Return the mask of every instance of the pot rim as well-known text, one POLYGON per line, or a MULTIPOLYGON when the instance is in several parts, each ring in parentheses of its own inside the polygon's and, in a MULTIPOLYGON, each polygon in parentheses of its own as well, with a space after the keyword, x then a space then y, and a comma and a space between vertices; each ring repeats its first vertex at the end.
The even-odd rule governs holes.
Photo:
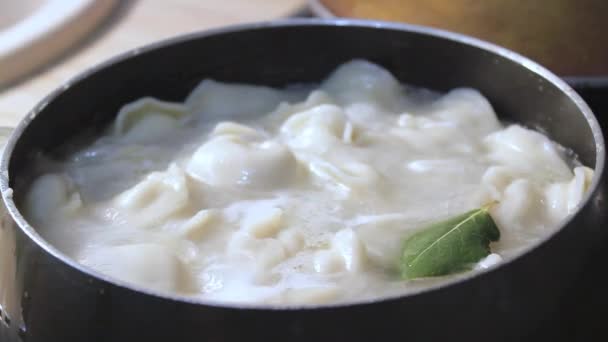
POLYGON ((6 143, 0 163, 0 190, 4 204, 12 218, 26 236, 45 251, 69 266, 95 279, 99 279, 113 285, 144 294, 182 303, 230 309, 274 310, 279 311, 332 309, 366 305, 391 301, 395 301, 442 290, 499 270, 550 240, 569 224, 582 208, 590 204, 590 199, 598 189, 604 173, 605 159, 605 149, 604 138, 599 124, 591 110, 581 97, 563 80, 535 62, 515 52, 489 42, 454 32, 424 26, 374 20, 350 19, 326 19, 293 18, 234 25, 180 35, 126 51, 86 69, 57 88, 39 102, 18 124, 6 143), (411 32, 425 36, 430 36, 475 47, 510 60, 550 82, 571 99, 582 113, 591 129, 595 142, 596 152, 594 174, 591 185, 579 205, 577 211, 567 217, 550 233, 522 249, 514 255, 504 258, 501 263, 488 269, 463 273, 441 283, 399 295, 378 298, 319 305, 278 305, 224 302, 162 292, 132 284, 106 275, 80 263, 65 254, 46 241, 24 218, 13 201, 9 170, 10 159, 16 144, 29 125, 47 106, 64 92, 84 79, 113 65, 143 53, 191 40, 229 33, 285 27, 315 27, 313 26, 377 28, 411 32))

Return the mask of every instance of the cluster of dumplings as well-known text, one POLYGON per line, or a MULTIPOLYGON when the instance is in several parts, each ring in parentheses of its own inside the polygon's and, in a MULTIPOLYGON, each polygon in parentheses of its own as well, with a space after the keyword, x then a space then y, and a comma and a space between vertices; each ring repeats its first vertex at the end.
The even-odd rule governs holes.
POLYGON ((400 84, 386 69, 359 59, 341 65, 319 85, 299 85, 283 89, 203 80, 181 104, 146 97, 124 106, 105 135, 61 161, 40 160, 38 173, 23 204, 26 219, 52 244, 79 262, 115 280, 154 291, 201 298, 208 301, 294 305, 353 301, 400 294, 445 280, 400 281, 395 271, 401 240, 425 225, 493 202, 492 214, 501 231, 502 239, 491 247, 495 253, 480 262, 478 268, 488 268, 552 231, 557 224, 576 209, 590 183, 594 171, 568 158, 565 150, 540 133, 520 126, 501 124, 488 101, 476 89, 455 89, 443 95, 400 84))

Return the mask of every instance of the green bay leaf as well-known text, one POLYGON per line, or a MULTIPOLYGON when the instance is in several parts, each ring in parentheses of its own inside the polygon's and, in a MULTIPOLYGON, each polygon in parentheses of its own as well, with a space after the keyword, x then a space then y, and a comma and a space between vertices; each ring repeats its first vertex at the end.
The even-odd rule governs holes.
POLYGON ((441 222, 437 222, 423 228, 405 240, 402 249, 400 264, 401 278, 406 279, 412 279, 424 277, 440 276, 463 271, 470 269, 473 264, 490 254, 490 242, 499 240, 500 233, 494 221, 488 211, 488 206, 464 213, 441 222))

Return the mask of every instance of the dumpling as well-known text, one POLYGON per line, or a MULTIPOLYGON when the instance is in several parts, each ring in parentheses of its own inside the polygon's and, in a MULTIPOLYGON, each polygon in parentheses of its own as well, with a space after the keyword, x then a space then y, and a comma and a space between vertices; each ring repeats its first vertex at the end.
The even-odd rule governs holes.
POLYGON ((216 125, 211 134, 213 136, 230 136, 240 138, 247 140, 259 140, 265 137, 262 133, 248 126, 228 121, 224 121, 226 122, 221 122, 216 125))
POLYGON ((239 232, 232 235, 228 243, 227 248, 228 255, 234 258, 246 258, 254 269, 252 271, 265 271, 269 270, 273 267, 282 262, 288 257, 289 253, 278 239, 272 238, 257 238, 246 233, 239 232))
POLYGON ((323 250, 317 251, 314 255, 314 269, 317 273, 326 274, 334 273, 344 271, 344 263, 340 255, 335 251, 331 249, 327 250, 323 250))
MULTIPOLYGON (((408 146, 412 147, 422 154, 427 154, 429 150, 433 149, 442 151, 450 156, 455 153, 468 155, 476 153, 480 153, 481 150, 475 140, 479 138, 472 131, 470 135, 465 133, 473 129, 469 124, 461 125, 456 118, 447 119, 438 117, 433 117, 433 114, 429 115, 415 115, 407 112, 401 114, 397 119, 397 127, 389 128, 388 133, 398 137, 406 142, 408 146)), ((455 116, 462 115, 458 110, 463 110, 465 114, 474 117, 474 114, 463 109, 460 109, 456 106, 452 108, 440 109, 436 115, 455 116)), ((471 120, 476 124, 479 124, 476 118, 471 120)))
POLYGON ((189 292, 193 287, 186 267, 170 249, 160 245, 148 243, 133 244, 116 246, 106 246, 89 251, 79 261, 84 264, 112 277, 144 287, 171 293, 176 292, 180 293, 189 292))
POLYGON ((333 163, 317 158, 313 158, 308 161, 308 165, 310 173, 315 176, 322 186, 328 186, 342 196, 347 196, 367 190, 371 189, 379 184, 380 176, 374 168, 367 164, 361 162, 351 161, 345 161, 333 163))
POLYGON ((365 267, 367 258, 366 248, 355 232, 350 227, 337 232, 332 240, 332 247, 341 257, 343 261, 345 269, 350 272, 359 272, 365 267))
POLYGON ((376 131, 386 131, 386 124, 385 120, 387 115, 391 115, 374 103, 369 103, 361 102, 359 103, 354 103, 345 107, 344 110, 349 120, 363 127, 367 130, 376 131))
POLYGON ((409 171, 419 174, 431 174, 444 175, 447 177, 460 177, 457 179, 465 179, 474 180, 478 179, 479 167, 479 163, 473 159, 468 159, 447 158, 443 159, 419 159, 408 161, 405 166, 409 171))
POLYGON ((351 228, 346 228, 337 232, 332 239, 331 244, 331 248, 327 250, 321 250, 316 253, 314 259, 314 269, 319 273, 331 273, 344 271, 351 272, 360 272, 365 266, 367 262, 367 253, 366 248, 356 233, 351 228))
POLYGON ((430 109, 432 110, 431 119, 437 119, 444 123, 451 123, 459 128, 460 134, 468 134, 473 137, 483 136, 499 130, 502 128, 492 107, 488 101, 479 91, 469 88, 458 88, 451 91, 432 104, 430 109))
POLYGON ((574 169, 574 175, 570 181, 552 184, 548 186, 545 192, 547 206, 550 217, 556 222, 575 211, 578 205, 582 200, 591 183, 593 175, 593 170, 587 167, 579 166, 574 169))
POLYGON ((26 196, 25 203, 26 217, 32 220, 34 225, 43 224, 51 219, 72 213, 82 207, 80 195, 72 181, 65 174, 47 174, 39 177, 32 184, 29 191, 26 196))
POLYGON ((345 106, 350 104, 362 102, 370 103, 377 103, 381 106, 389 110, 398 111, 401 95, 403 88, 390 72, 383 68, 375 64, 361 60, 354 60, 340 65, 322 84, 320 88, 325 91, 341 105, 345 106))
POLYGON ((180 104, 165 102, 149 97, 145 97, 129 104, 125 105, 120 111, 114 123, 114 133, 123 137, 129 142, 147 142, 158 138, 176 129, 179 124, 179 119, 186 115, 186 107, 180 104))
POLYGON ((275 198, 266 199, 246 200, 235 202, 224 209, 223 213, 227 221, 238 227, 240 232, 255 238, 263 238, 276 237, 280 230, 285 227, 287 216, 287 209, 290 205, 289 201, 285 201, 285 198, 280 196, 275 198))
POLYGON ((189 198, 189 194, 184 171, 175 164, 171 164, 167 170, 163 172, 154 172, 149 174, 144 180, 120 194, 113 199, 112 204, 122 215, 126 219, 129 224, 139 227, 151 227, 162 223, 173 214, 177 212, 188 204, 189 198))
POLYGON ((213 186, 233 186, 238 185, 264 189, 280 187, 291 182, 298 176, 298 164, 291 152, 288 148, 279 142, 272 140, 264 140, 252 139, 245 134, 221 134, 213 137, 196 150, 185 167, 189 175, 200 181, 213 186))
POLYGON ((501 240, 508 240, 510 236, 514 235, 513 231, 522 231, 525 236, 526 232, 532 233, 534 229, 543 229, 545 213, 544 198, 541 188, 533 183, 526 179, 516 179, 505 188, 500 201, 492 208, 492 215, 501 230, 502 235, 501 240))
POLYGON ((263 238, 275 236, 283 226, 283 216, 284 214, 282 209, 277 207, 269 206, 267 207, 257 207, 258 210, 250 210, 241 222, 241 228, 249 234, 257 238, 263 238))
POLYGON ((540 178, 545 181, 564 181, 572 177, 572 172, 558 151, 555 144, 545 136, 537 132, 522 127, 517 125, 512 125, 507 128, 489 135, 485 138, 484 142, 488 150, 488 159, 491 161, 500 165, 507 166, 531 178, 540 178))
POLYGON ((470 144, 462 143, 463 136, 459 135, 455 135, 458 130, 457 127, 450 127, 444 126, 441 127, 417 129, 397 127, 388 130, 389 134, 396 137, 405 142, 404 146, 406 146, 423 155, 424 151, 432 150, 451 151, 458 145, 471 146, 470 144))
POLYGON ((184 102, 191 112, 200 115, 204 115, 206 119, 212 119, 217 118, 226 119, 240 117, 253 117, 267 113, 275 109, 282 101, 289 100, 294 97, 287 92, 283 92, 279 90, 268 87, 240 84, 233 84, 214 81, 215 80, 206 79, 199 84, 190 94, 184 102))
POLYGON ((387 238, 390 237, 404 237, 419 228, 420 221, 424 219, 424 214, 389 213, 378 215, 358 215, 349 221, 349 225, 356 233, 365 246, 366 258, 372 263, 383 268, 388 269, 394 266, 395 261, 399 259, 403 242, 401 238, 387 238))
POLYGON ((280 131, 285 143, 294 149, 312 152, 316 154, 321 154, 327 151, 337 143, 343 141, 347 124, 347 119, 345 114, 341 108, 335 105, 323 104, 295 114, 288 119, 281 127, 280 131))
POLYGON ((295 229, 283 229, 278 234, 277 238, 282 244, 286 251, 291 255, 298 253, 304 246, 305 240, 304 236, 299 230, 295 229))
POLYGON ((172 231, 180 236, 190 240, 196 241, 201 239, 210 233, 214 226, 216 226, 221 217, 219 210, 215 209, 203 209, 179 224, 172 231))
POLYGON ((513 180, 519 176, 517 172, 511 168, 504 166, 490 166, 484 173, 481 178, 481 183, 483 187, 489 194, 492 200, 496 201, 500 201, 502 199, 502 195, 505 189, 513 180))
POLYGON ((273 117, 278 121, 282 121, 284 120, 293 114, 299 112, 324 104, 336 104, 333 100, 325 91, 319 90, 312 90, 303 102, 299 102, 292 104, 284 102, 280 103, 278 107, 272 112, 269 115, 273 117))

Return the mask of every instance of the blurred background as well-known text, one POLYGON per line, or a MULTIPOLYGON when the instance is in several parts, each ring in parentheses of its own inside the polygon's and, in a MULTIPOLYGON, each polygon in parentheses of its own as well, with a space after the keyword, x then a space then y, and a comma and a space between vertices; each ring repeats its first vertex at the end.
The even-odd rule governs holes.
POLYGON ((307 0, 6 0, 0 0, 0 126, 12 126, 49 92, 80 72, 119 53, 166 38, 185 33, 234 24, 290 17, 305 8, 307 0))
MULTIPOLYGON (((0 0, 0 126, 13 126, 48 93, 82 71, 119 53, 176 35, 234 24, 298 16, 347 17, 389 20, 431 26, 472 35, 507 47, 534 59, 570 82, 592 107, 606 132, 608 116, 608 0, 303 0, 0 0)), ((574 312, 569 313, 567 320, 576 327, 581 340, 591 340, 598 331, 605 331, 605 316, 593 314, 600 307, 608 307, 607 280, 599 270, 604 269, 608 246, 590 261, 579 288, 573 290, 574 312)))
POLYGON ((0 125, 13 125, 50 91, 87 68, 124 51, 180 34, 233 24, 298 16, 345 17, 387 20, 430 26, 472 35, 506 47, 530 57, 566 79, 589 101, 596 111, 606 111, 608 92, 608 0, 324 0, 41 0, 0 0, 0 125))

